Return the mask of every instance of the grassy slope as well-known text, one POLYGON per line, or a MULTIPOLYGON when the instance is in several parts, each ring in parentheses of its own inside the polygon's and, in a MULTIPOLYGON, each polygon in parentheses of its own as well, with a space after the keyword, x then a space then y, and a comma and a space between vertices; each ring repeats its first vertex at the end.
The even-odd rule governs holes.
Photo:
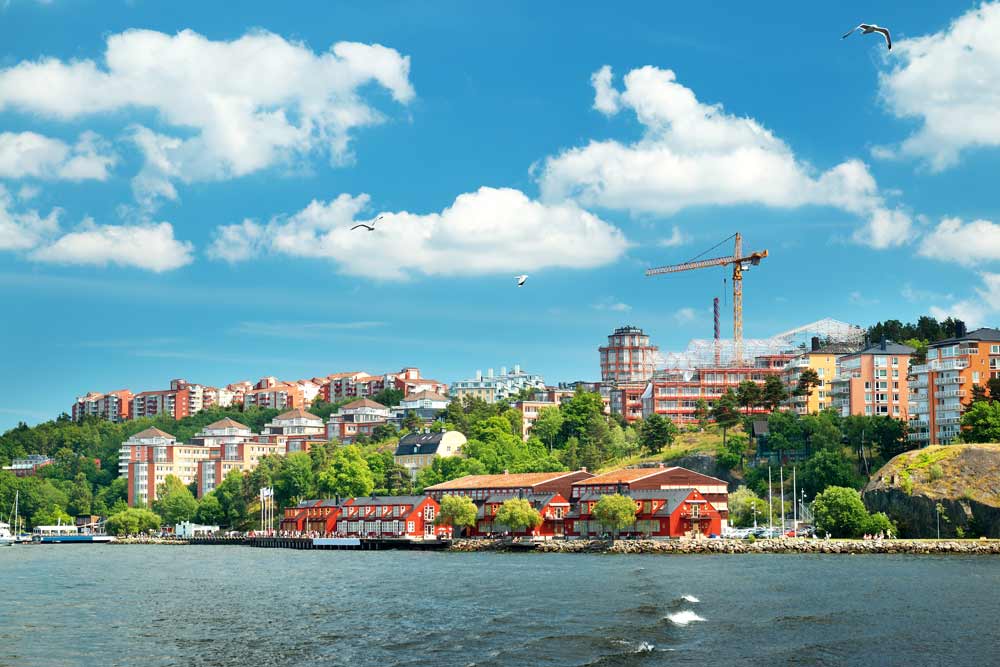
MULTIPOLYGON (((687 455, 703 453, 714 454, 722 447, 722 432, 711 425, 705 431, 696 433, 680 433, 673 444, 658 454, 648 455, 638 455, 610 462, 601 468, 598 472, 603 472, 642 463, 670 461, 687 455)), ((741 429, 730 429, 729 435, 742 433, 741 429)))
POLYGON ((904 453, 894 458, 873 476, 869 489, 888 488, 895 486, 911 494, 919 494, 934 498, 967 498, 995 506, 1000 506, 1000 444, 936 445, 904 453))

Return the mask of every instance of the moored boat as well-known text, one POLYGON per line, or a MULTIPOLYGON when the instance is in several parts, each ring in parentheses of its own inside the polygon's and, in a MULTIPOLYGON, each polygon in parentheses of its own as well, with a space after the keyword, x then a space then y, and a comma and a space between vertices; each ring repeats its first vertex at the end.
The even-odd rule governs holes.
POLYGON ((10 532, 8 524, 0 522, 0 547, 5 546, 11 546, 15 543, 16 539, 10 532))
POLYGON ((86 543, 108 543, 116 539, 112 536, 91 532, 91 526, 59 525, 51 526, 36 526, 32 533, 32 542, 36 544, 86 543))

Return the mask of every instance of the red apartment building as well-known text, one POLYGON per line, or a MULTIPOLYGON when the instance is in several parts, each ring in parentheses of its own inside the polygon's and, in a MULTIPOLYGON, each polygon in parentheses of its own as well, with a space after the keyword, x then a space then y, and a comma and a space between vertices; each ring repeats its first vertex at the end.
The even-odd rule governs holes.
POLYGON ((339 516, 336 522, 336 534, 340 536, 366 538, 432 539, 448 536, 449 531, 448 526, 436 526, 434 522, 439 510, 439 502, 428 496, 377 496, 349 499, 344 502, 339 516))
POLYGON ((443 395, 448 394, 448 384, 432 379, 421 378, 419 368, 407 367, 396 373, 381 375, 371 375, 360 372, 339 373, 328 376, 319 393, 327 403, 341 400, 371 397, 386 389, 392 388, 403 392, 404 396, 423 391, 428 391, 443 395))
POLYGON ((83 417, 92 416, 114 422, 126 421, 131 418, 132 401, 133 395, 131 391, 125 389, 106 393, 91 392, 82 397, 78 397, 70 410, 73 421, 82 421, 83 417))
MULTIPOLYGON (((656 371, 642 393, 642 414, 645 418, 654 413, 668 417, 676 423, 687 423, 695 421, 695 411, 699 400, 703 399, 710 405, 729 390, 735 391, 740 383, 749 380, 762 385, 769 376, 780 377, 784 368, 797 354, 786 354, 764 355, 756 357, 752 364, 744 364, 720 366, 710 366, 694 369, 679 369, 656 371)), ((767 412, 766 408, 758 407, 752 412, 763 414, 767 412)))

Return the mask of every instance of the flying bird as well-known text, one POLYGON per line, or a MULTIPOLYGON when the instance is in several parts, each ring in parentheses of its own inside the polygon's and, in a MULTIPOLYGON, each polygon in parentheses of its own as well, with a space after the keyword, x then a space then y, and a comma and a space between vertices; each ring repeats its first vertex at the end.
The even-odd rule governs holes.
POLYGON ((352 231, 359 228, 363 228, 370 232, 375 230, 374 226, 378 221, 382 219, 383 215, 380 215, 369 225, 362 223, 357 224, 351 228, 352 231))
POLYGON ((528 277, 528 275, 518 275, 520 276, 516 276, 517 284, 518 288, 524 285, 528 277))
POLYGON ((885 39, 888 49, 891 50, 892 46, 890 31, 886 28, 873 24, 865 24, 863 23, 858 26, 847 33, 843 35, 842 39, 846 38, 855 32, 860 31, 864 34, 880 33, 885 39))

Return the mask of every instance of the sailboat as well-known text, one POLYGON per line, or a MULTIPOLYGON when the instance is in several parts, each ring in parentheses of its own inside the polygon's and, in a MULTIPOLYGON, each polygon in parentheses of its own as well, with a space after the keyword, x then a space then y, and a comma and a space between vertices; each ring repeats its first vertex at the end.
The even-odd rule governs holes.
MULTIPOLYGON (((15 536, 11 533, 9 524, 0 522, 0 546, 11 546, 15 544, 16 540, 15 536)), ((16 491, 14 508, 16 508, 18 495, 16 491)), ((16 513, 12 515, 16 518, 16 513)))

